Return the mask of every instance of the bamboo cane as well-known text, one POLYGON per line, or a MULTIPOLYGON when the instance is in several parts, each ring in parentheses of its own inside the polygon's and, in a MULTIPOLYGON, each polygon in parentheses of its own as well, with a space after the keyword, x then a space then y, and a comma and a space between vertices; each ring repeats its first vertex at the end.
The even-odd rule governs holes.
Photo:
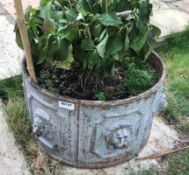
POLYGON ((27 66, 27 69, 31 78, 34 82, 37 82, 34 66, 31 52, 31 49, 28 36, 25 24, 25 20, 24 16, 22 3, 21 0, 14 0, 15 4, 15 7, 17 16, 17 20, 19 29, 21 36, 22 41, 25 53, 26 62, 27 66))

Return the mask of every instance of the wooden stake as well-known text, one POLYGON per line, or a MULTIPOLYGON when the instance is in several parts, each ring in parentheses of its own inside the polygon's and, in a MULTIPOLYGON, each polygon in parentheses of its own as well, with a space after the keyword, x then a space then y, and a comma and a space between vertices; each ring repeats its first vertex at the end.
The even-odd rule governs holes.
POLYGON ((14 0, 15 4, 15 7, 17 16, 17 20, 19 29, 21 36, 24 49, 25 53, 26 61, 27 65, 27 69, 31 78, 34 82, 37 82, 34 66, 31 52, 31 49, 28 36, 25 24, 25 20, 24 16, 22 3, 21 0, 14 0))
POLYGON ((189 146, 187 146, 177 149, 169 151, 162 153, 156 153, 149 156, 137 158, 134 160, 139 161, 150 159, 154 159, 169 155, 175 153, 177 153, 178 152, 189 148, 189 146))

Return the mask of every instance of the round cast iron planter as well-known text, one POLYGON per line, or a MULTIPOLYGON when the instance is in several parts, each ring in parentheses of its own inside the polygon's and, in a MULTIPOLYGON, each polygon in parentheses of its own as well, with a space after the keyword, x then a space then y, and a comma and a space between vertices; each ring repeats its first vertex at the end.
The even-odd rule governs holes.
POLYGON ((149 61, 152 66, 157 70, 159 81, 150 89, 136 96, 121 100, 102 102, 104 101, 93 101, 73 99, 54 94, 40 87, 31 80, 23 62, 23 77, 25 96, 26 102, 33 128, 33 132, 41 146, 54 158, 61 161, 66 164, 71 166, 83 168, 102 168, 115 165, 131 159, 140 152, 147 142, 150 133, 153 117, 155 115, 162 109, 166 107, 167 102, 163 92, 163 84, 166 74, 165 67, 161 59, 154 51, 149 61))

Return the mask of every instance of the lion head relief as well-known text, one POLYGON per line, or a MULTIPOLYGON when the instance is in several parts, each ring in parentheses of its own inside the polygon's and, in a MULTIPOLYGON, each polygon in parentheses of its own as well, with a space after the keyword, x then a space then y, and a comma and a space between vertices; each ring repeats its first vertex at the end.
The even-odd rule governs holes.
POLYGON ((132 129, 128 125, 126 126, 120 126, 116 128, 112 129, 114 130, 108 131, 108 132, 105 138, 107 143, 108 148, 121 148, 125 147, 127 148, 129 144, 132 132, 132 129))

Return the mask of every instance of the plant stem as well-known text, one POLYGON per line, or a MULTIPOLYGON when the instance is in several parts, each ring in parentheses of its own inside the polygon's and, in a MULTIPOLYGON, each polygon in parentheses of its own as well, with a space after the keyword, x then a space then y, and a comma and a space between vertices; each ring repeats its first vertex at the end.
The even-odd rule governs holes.
POLYGON ((105 3, 106 13, 108 13, 108 0, 105 0, 105 3))
POLYGON ((70 8, 72 9, 72 7, 71 0, 68 0, 70 8))
POLYGON ((92 40, 92 37, 89 26, 90 25, 86 24, 87 31, 89 36, 89 39, 92 40))

